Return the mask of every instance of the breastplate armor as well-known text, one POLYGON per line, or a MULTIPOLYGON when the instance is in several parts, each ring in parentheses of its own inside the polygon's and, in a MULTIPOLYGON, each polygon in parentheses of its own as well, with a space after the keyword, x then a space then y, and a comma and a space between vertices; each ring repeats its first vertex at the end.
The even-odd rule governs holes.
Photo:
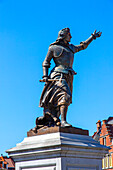
POLYGON ((53 70, 55 71, 62 72, 68 74, 68 73, 70 70, 72 74, 76 74, 76 72, 72 69, 74 57, 74 54, 70 48, 59 45, 54 45, 53 52, 53 59, 54 61, 56 66, 55 67, 53 70))

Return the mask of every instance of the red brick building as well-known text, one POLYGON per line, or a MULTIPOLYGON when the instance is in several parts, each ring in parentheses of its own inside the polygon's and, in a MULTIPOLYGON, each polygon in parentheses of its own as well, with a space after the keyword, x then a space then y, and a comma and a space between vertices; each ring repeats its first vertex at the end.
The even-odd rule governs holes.
POLYGON ((100 144, 105 145, 109 147, 110 147, 109 152, 109 154, 108 154, 103 158, 102 163, 102 169, 105 170, 113 170, 113 117, 109 117, 107 120, 103 120, 101 123, 100 119, 96 124, 97 124, 97 130, 92 137, 94 138, 92 139, 96 139, 95 140, 100 142, 100 144))
POLYGON ((0 158, 0 170, 15 170, 15 165, 12 159, 7 157, 8 156, 5 156, 1 155, 0 158))

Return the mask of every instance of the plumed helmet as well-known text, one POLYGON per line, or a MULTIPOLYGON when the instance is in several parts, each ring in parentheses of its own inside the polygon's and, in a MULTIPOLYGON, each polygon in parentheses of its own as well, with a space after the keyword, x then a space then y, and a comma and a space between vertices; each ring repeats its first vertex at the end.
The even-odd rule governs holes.
POLYGON ((70 29, 69 28, 65 28, 59 31, 57 40, 64 39, 69 32, 70 34, 70 29))

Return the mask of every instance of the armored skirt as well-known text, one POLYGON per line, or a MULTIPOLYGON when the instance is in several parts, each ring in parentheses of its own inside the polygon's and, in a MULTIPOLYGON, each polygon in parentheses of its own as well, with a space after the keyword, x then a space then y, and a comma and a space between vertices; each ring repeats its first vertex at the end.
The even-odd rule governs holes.
POLYGON ((57 112, 59 111, 59 106, 64 105, 70 105, 71 102, 72 104, 72 96, 73 80, 73 76, 71 72, 69 70, 69 73, 67 74, 59 72, 58 72, 52 71, 54 72, 51 72, 49 77, 51 78, 49 79, 53 79, 55 80, 51 82, 47 82, 47 84, 45 84, 40 100, 40 107, 44 107, 46 113, 46 109, 47 110, 51 113, 53 114, 52 111, 53 110, 57 112), (57 80, 59 81, 54 81, 57 80))

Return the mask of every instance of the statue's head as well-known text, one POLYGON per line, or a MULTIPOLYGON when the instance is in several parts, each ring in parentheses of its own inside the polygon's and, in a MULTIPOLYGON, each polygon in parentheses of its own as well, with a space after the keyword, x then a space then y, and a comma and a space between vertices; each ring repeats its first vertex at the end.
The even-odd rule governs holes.
POLYGON ((69 28, 65 28, 59 31, 57 40, 67 40, 65 41, 70 42, 70 40, 72 37, 70 33, 70 29, 69 28))
POLYGON ((57 44, 61 44, 61 42, 68 44, 70 41, 72 37, 70 33, 70 29, 69 28, 65 28, 61 30, 60 30, 58 34, 58 38, 57 39, 54 43, 50 44, 50 46, 53 45, 57 44))

